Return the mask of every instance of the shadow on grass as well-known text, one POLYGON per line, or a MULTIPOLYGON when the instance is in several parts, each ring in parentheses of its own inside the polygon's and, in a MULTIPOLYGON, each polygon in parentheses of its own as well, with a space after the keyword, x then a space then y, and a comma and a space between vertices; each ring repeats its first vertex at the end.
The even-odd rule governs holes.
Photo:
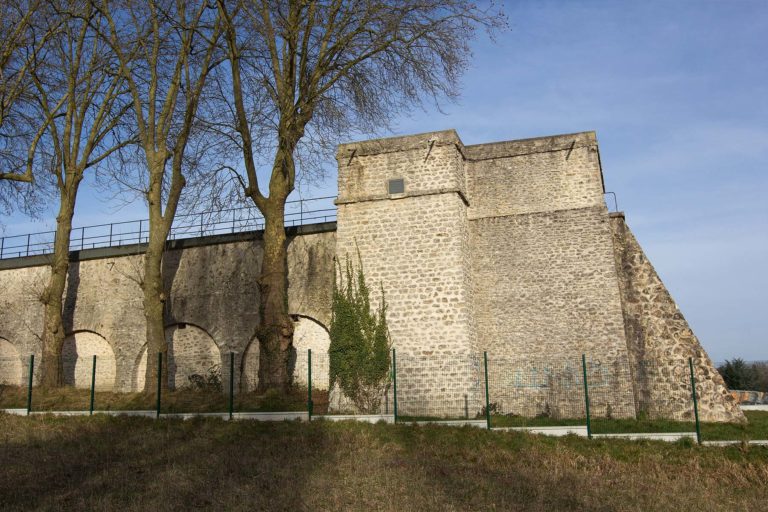
POLYGON ((763 480, 768 469, 768 451, 750 453, 655 443, 593 442, 577 438, 553 439, 464 428, 369 425, 350 422, 228 422, 209 418, 184 421, 102 416, 93 418, 17 417, 0 414, 0 464, 5 469, 0 484, 0 508, 6 510, 260 510, 671 510, 696 507, 710 510, 755 509, 764 503, 763 480))

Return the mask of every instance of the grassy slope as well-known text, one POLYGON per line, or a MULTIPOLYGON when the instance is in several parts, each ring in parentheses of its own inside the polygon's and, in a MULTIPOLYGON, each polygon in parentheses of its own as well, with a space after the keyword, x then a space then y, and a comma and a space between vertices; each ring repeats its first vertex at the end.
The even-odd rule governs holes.
POLYGON ((768 448, 701 448, 685 444, 586 440, 577 438, 555 439, 469 428, 421 427, 318 422, 310 424, 292 423, 225 422, 211 419, 153 421, 142 418, 88 418, 16 417, 0 414, 0 510, 96 509, 101 510, 187 510, 196 508, 226 510, 543 510, 764 510, 768 499, 768 448))

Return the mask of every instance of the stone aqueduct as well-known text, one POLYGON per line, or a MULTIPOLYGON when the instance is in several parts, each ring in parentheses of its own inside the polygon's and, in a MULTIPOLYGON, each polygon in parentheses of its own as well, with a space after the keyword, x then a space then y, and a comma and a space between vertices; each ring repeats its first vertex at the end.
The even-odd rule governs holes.
MULTIPOLYGON (((368 279, 385 290, 393 345, 421 372, 410 387, 403 385, 403 399, 461 401, 478 396, 477 364, 446 372, 435 362, 468 361, 483 351, 520 366, 555 360, 575 361, 585 352, 598 359, 604 368, 632 367, 633 378, 610 383, 610 395, 595 398, 597 411, 619 406, 631 416, 648 403, 657 416, 683 418, 688 413, 689 389, 680 373, 681 363, 693 356, 700 379, 702 418, 717 421, 743 419, 740 410, 620 213, 607 211, 597 140, 593 132, 466 146, 453 130, 340 145, 338 152, 339 184, 337 221, 289 228, 289 308, 297 323, 295 376, 300 382, 307 371, 302 355, 310 347, 320 358, 327 349, 334 260, 359 251, 368 279), (641 375, 649 362, 659 373, 653 380, 641 375)), ((258 290, 255 285, 261 260, 261 233, 249 232, 171 241, 164 261, 167 337, 171 346, 173 384, 183 385, 191 373, 202 373, 221 363, 223 379, 228 379, 228 355, 235 353, 238 389, 253 389, 257 373, 258 290)), ((146 356, 139 276, 143 246, 131 245, 73 252, 64 311, 68 337, 63 356, 68 380, 82 386, 90 364, 83 357, 98 354, 101 370, 97 386, 126 392, 141 387, 146 356)), ((25 356, 38 352, 42 310, 38 299, 47 271, 45 256, 0 260, 0 380, 18 383, 26 377, 25 356)), ((533 403, 542 403, 544 389, 520 391, 511 378, 503 384, 510 394, 533 403)), ((327 373, 314 382, 327 386, 327 373)))

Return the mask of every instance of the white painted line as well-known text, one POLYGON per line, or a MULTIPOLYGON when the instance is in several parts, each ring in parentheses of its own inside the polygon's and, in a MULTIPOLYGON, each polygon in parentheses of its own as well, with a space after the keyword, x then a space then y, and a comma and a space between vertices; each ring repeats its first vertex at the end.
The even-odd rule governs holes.
POLYGON ((341 421, 355 421, 375 424, 376 423, 382 422, 390 424, 395 424, 394 415, 320 415, 312 416, 313 420, 318 419, 320 420, 336 422, 341 421))
POLYGON ((494 427, 493 430, 506 431, 514 431, 527 432, 532 434, 536 434, 552 436, 566 436, 571 434, 584 437, 588 437, 587 427, 579 425, 577 426, 544 426, 522 427, 494 427))
POLYGON ((696 440, 696 434, 688 432, 678 432, 676 433, 625 433, 603 434, 593 434, 593 438, 608 439, 648 440, 656 440, 674 442, 686 438, 696 440))

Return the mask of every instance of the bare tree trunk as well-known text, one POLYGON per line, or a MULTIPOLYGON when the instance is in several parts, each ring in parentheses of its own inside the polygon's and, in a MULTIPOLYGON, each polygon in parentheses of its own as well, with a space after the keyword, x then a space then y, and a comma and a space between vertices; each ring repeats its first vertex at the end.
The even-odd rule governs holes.
POLYGON ((62 192, 54 245, 54 250, 49 279, 41 297, 44 308, 42 343, 42 358, 40 368, 40 386, 47 388, 53 388, 63 385, 63 381, 61 361, 61 351, 66 334, 64 330, 62 306, 63 298, 69 266, 69 248, 73 217, 79 180, 67 184, 62 192))
POLYGON ((149 241, 144 261, 143 300, 144 312, 146 321, 147 361, 144 393, 151 393, 156 390, 158 375, 158 353, 162 353, 163 367, 163 373, 161 381, 162 388, 167 389, 168 385, 167 371, 168 365, 168 347, 165 337, 164 314, 165 294, 163 288, 162 263, 165 241, 165 236, 161 231, 162 226, 156 226, 149 234, 149 241))
POLYGON ((271 197, 267 201, 263 213, 265 218, 264 251, 260 277, 258 282, 260 294, 260 313, 261 323, 257 335, 260 344, 259 375, 259 390, 276 389, 286 392, 291 384, 291 373, 288 366, 293 337, 293 324, 289 315, 287 294, 288 286, 287 248, 284 221, 284 208, 285 200, 271 197))
POLYGON ((167 376, 168 360, 168 347, 165 337, 165 303, 166 299, 162 269, 162 264, 166 241, 184 181, 181 175, 178 158, 174 160, 174 176, 170 189, 165 218, 162 211, 162 178, 165 171, 165 152, 148 155, 147 162, 150 173, 150 186, 147 193, 149 212, 149 228, 147 249, 145 254, 142 287, 144 295, 143 303, 146 322, 147 362, 144 393, 151 393, 157 388, 158 370, 158 353, 162 353, 163 367, 161 378, 161 387, 166 390, 169 384, 167 376))

